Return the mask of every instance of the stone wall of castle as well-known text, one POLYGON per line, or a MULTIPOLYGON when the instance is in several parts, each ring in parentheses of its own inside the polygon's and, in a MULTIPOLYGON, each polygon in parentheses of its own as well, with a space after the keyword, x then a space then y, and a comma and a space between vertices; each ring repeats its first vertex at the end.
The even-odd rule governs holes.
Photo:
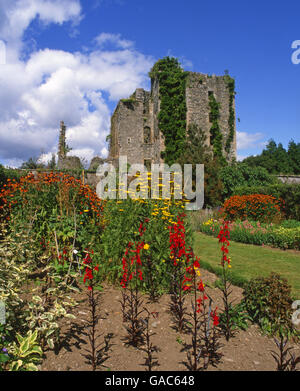
POLYGON ((158 130, 158 126, 155 122, 155 118, 157 109, 153 103, 149 92, 142 89, 137 89, 133 95, 128 99, 123 99, 119 102, 111 120, 110 151, 108 160, 115 161, 120 156, 127 156, 128 162, 131 163, 144 164, 146 160, 153 162, 160 162, 160 157, 161 145, 160 134, 158 130))
MULTIPOLYGON (((108 160, 116 162, 119 156, 126 156, 130 164, 136 163, 145 164, 145 162, 159 163, 162 162, 161 153, 164 149, 164 143, 163 136, 158 127, 158 114, 160 109, 159 90, 159 86, 158 79, 153 79, 151 87, 151 93, 139 88, 135 92, 129 99, 124 99, 120 100, 113 114, 111 121, 110 150, 108 160)), ((215 98, 219 105, 219 125, 223 135, 224 156, 229 160, 236 158, 236 131, 234 131, 234 139, 231 145, 231 149, 229 153, 225 153, 225 146, 229 131, 229 102, 230 94, 224 76, 210 76, 199 73, 188 72, 186 85, 187 127, 193 123, 199 126, 207 136, 207 145, 210 146, 210 131, 211 125, 210 118, 209 95, 213 93, 215 98)))
POLYGON ((209 116, 210 111, 209 104, 209 95, 213 94, 216 100, 219 104, 219 111, 220 117, 218 121, 223 137, 223 154, 229 161, 236 157, 236 129, 234 129, 234 137, 229 154, 226 153, 225 146, 229 133, 229 105, 230 95, 229 90, 223 76, 209 76, 205 74, 189 72, 186 84, 187 125, 187 127, 192 123, 198 125, 207 136, 207 144, 209 145, 211 124, 209 116))

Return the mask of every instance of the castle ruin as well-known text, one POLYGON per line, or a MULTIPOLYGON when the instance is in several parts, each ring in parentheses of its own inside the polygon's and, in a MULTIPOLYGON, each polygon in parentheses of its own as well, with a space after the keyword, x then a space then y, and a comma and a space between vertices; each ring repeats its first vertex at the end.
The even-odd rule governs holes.
MULTIPOLYGON (((163 163, 161 153, 164 149, 164 137, 158 126, 158 116, 160 109, 160 95, 158 78, 153 78, 151 82, 151 92, 138 88, 129 99, 121 99, 118 104, 111 118, 111 128, 108 160, 117 165, 119 156, 126 156, 129 164, 139 163, 137 164, 163 163)), ((228 89, 228 76, 211 76, 204 74, 192 72, 186 72, 185 98, 186 102, 186 132, 190 124, 194 124, 206 134, 207 148, 211 147, 211 133, 212 122, 209 103, 211 94, 218 104, 219 110, 218 124, 222 135, 222 142, 223 154, 228 162, 236 158, 236 133, 234 93, 228 89), (231 137, 230 143, 225 143, 231 137)))

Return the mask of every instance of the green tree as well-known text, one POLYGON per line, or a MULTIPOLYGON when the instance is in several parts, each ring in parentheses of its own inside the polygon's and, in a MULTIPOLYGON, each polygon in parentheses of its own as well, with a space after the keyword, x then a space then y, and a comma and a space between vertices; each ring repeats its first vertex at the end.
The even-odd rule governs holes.
MULTIPOLYGON (((177 161, 182 167, 185 164, 204 164, 204 203, 204 207, 211 207, 220 206, 222 203, 222 191, 223 187, 220 175, 222 164, 216 155, 214 158, 212 150, 207 144, 207 137, 203 131, 195 124, 190 124, 188 129, 187 136, 184 146, 184 151, 177 161)), ((194 177, 192 181, 196 181, 194 177)), ((193 174, 195 176, 195 170, 193 174)))
POLYGON ((47 167, 49 169, 50 169, 54 170, 56 167, 56 160, 55 155, 53 152, 52 155, 51 159, 48 164, 47 167))
POLYGON ((297 174, 300 170, 300 144, 297 144, 293 141, 290 142, 288 151, 283 147, 282 143, 277 144, 272 138, 260 155, 247 157, 243 162, 252 167, 263 166, 270 174, 297 174))
POLYGON ((243 162, 236 162, 231 165, 222 168, 220 174, 221 179, 223 184, 223 190, 222 194, 225 199, 229 197, 233 194, 235 188, 243 186, 261 186, 266 185, 273 184, 277 181, 275 177, 268 173, 268 172, 264 167, 258 166, 252 167, 243 162))
POLYGON ((300 174, 300 143, 295 144, 294 140, 292 140, 289 142, 288 149, 288 153, 289 163, 291 168, 291 172, 296 175, 300 174))
POLYGON ((4 168, 0 163, 0 187, 2 187, 2 186, 6 180, 5 171, 4 173, 4 168))
POLYGON ((43 164, 38 162, 39 158, 35 157, 30 157, 26 162, 22 163, 21 167, 19 168, 24 169, 32 169, 45 168, 45 165, 43 164))

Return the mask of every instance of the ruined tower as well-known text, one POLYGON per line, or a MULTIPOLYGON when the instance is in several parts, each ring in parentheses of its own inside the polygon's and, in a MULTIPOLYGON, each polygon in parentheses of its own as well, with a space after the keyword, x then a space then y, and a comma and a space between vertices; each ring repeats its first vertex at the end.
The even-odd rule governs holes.
MULTIPOLYGON (((164 136, 160 130, 158 116, 161 104, 159 79, 155 76, 151 81, 151 92, 139 88, 127 99, 120 100, 111 118, 111 128, 109 152, 108 160, 117 163, 119 156, 126 156, 129 164, 138 163, 147 165, 151 163, 160 163, 164 161, 160 154, 165 150, 164 136)), ((226 160, 230 161, 236 158, 236 136, 234 86, 234 80, 227 75, 221 76, 209 75, 193 72, 185 72, 185 77, 186 133, 190 125, 194 124, 206 134, 207 148, 214 149, 212 133, 213 119, 211 102, 215 102, 217 109, 217 126, 221 143, 220 150, 226 160)))
POLYGON ((75 169, 79 169, 82 167, 81 162, 79 157, 75 156, 67 156, 67 152, 70 150, 67 145, 66 142, 66 127, 63 120, 62 122, 61 120, 60 125, 59 141, 58 148, 58 163, 57 165, 59 169, 65 169, 70 170, 75 169))
POLYGON ((66 158, 66 127, 63 120, 62 122, 61 120, 60 125, 59 143, 58 148, 58 160, 59 162, 66 158))

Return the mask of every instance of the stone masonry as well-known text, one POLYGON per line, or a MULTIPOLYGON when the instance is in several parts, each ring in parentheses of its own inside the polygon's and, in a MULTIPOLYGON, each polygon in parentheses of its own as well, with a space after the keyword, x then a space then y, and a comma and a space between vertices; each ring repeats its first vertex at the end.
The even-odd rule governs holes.
MULTIPOLYGON (((128 164, 138 163, 143 164, 158 163, 162 163, 161 153, 164 149, 164 143, 163 136, 158 127, 158 115, 160 107, 159 90, 158 78, 151 81, 151 92, 138 88, 129 99, 121 99, 118 104, 111 118, 111 128, 109 152, 108 160, 117 164, 119 156, 127 156, 128 164)), ((186 119, 187 129, 190 124, 195 124, 206 134, 207 138, 208 148, 210 147, 210 130, 212 125, 210 121, 209 94, 213 94, 216 100, 219 104, 219 114, 220 112, 219 124, 223 137, 224 155, 229 162, 236 157, 236 129, 234 120, 234 137, 229 154, 225 150, 225 145, 229 132, 229 104, 230 94, 224 76, 209 76, 204 74, 192 72, 188 72, 186 83, 186 104, 187 108, 186 119)))

